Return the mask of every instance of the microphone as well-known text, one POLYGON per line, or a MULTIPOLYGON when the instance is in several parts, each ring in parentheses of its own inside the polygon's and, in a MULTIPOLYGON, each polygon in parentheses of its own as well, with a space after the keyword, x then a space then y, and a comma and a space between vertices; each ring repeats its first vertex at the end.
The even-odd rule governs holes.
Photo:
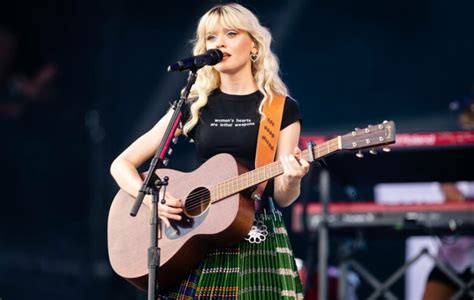
POLYGON ((209 49, 206 53, 187 58, 179 61, 167 67, 168 72, 176 71, 191 70, 196 70, 201 68, 206 65, 214 65, 220 62, 223 58, 223 54, 220 50, 216 49, 209 49))

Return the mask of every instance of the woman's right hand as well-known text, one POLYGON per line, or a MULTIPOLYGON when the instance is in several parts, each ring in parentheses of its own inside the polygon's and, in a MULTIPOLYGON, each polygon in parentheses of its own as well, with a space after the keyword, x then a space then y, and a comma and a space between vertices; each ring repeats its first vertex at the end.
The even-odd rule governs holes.
MULTIPOLYGON (((178 221, 182 218, 181 214, 183 211, 183 205, 181 200, 174 197, 168 193, 166 193, 165 200, 165 204, 161 204, 162 194, 160 196, 160 200, 158 204, 158 215, 163 222, 164 222, 167 227, 170 226, 169 218, 178 221)), ((144 200, 145 205, 151 209, 152 203, 151 196, 146 196, 144 200)))

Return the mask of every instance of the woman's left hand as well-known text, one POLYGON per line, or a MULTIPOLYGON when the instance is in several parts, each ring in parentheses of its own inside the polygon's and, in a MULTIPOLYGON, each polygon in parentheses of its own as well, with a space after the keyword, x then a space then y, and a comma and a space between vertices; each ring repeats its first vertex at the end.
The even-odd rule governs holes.
POLYGON ((284 171, 283 176, 284 180, 286 184, 291 184, 300 182, 302 177, 309 171, 309 167, 310 165, 308 161, 301 157, 301 150, 296 146, 292 155, 286 155, 281 157, 280 160, 283 166, 284 171))

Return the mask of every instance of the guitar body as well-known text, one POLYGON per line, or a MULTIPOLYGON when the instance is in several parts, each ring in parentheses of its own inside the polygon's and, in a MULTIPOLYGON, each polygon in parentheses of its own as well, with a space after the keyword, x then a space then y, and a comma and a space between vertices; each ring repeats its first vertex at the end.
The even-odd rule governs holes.
MULTIPOLYGON (((185 173, 169 169, 158 169, 157 173, 159 177, 169 176, 167 192, 175 197, 184 201, 184 206, 194 208, 193 215, 183 215, 183 221, 170 221, 173 225, 168 229, 161 221, 158 236, 158 245, 161 250, 160 265, 158 273, 158 280, 161 290, 166 288, 182 279, 185 275, 203 259, 210 249, 220 246, 229 246, 239 242, 245 237, 250 230, 254 219, 255 210, 253 201, 244 193, 237 193, 221 200, 210 203, 205 201, 199 205, 194 205, 198 196, 205 195, 207 188, 244 173, 248 170, 241 165, 229 154, 219 154, 210 159, 198 169, 190 173, 185 173)), ((121 189, 115 197, 110 209, 108 219, 108 246, 110 263, 115 272, 126 279, 139 288, 146 290, 148 285, 148 269, 147 254, 150 243, 150 209, 143 204, 136 217, 131 217, 129 213, 135 199, 121 189)))

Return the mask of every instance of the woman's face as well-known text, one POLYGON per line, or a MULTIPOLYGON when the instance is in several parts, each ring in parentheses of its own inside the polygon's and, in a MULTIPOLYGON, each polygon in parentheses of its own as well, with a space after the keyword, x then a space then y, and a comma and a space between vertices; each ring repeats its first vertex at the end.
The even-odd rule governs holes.
POLYGON ((219 20, 214 27, 209 29, 206 33, 206 49, 212 49, 217 48, 223 52, 224 56, 223 60, 213 67, 220 73, 235 74, 247 68, 251 75, 251 67, 250 54, 254 44, 248 33, 244 31, 223 27, 219 20))

